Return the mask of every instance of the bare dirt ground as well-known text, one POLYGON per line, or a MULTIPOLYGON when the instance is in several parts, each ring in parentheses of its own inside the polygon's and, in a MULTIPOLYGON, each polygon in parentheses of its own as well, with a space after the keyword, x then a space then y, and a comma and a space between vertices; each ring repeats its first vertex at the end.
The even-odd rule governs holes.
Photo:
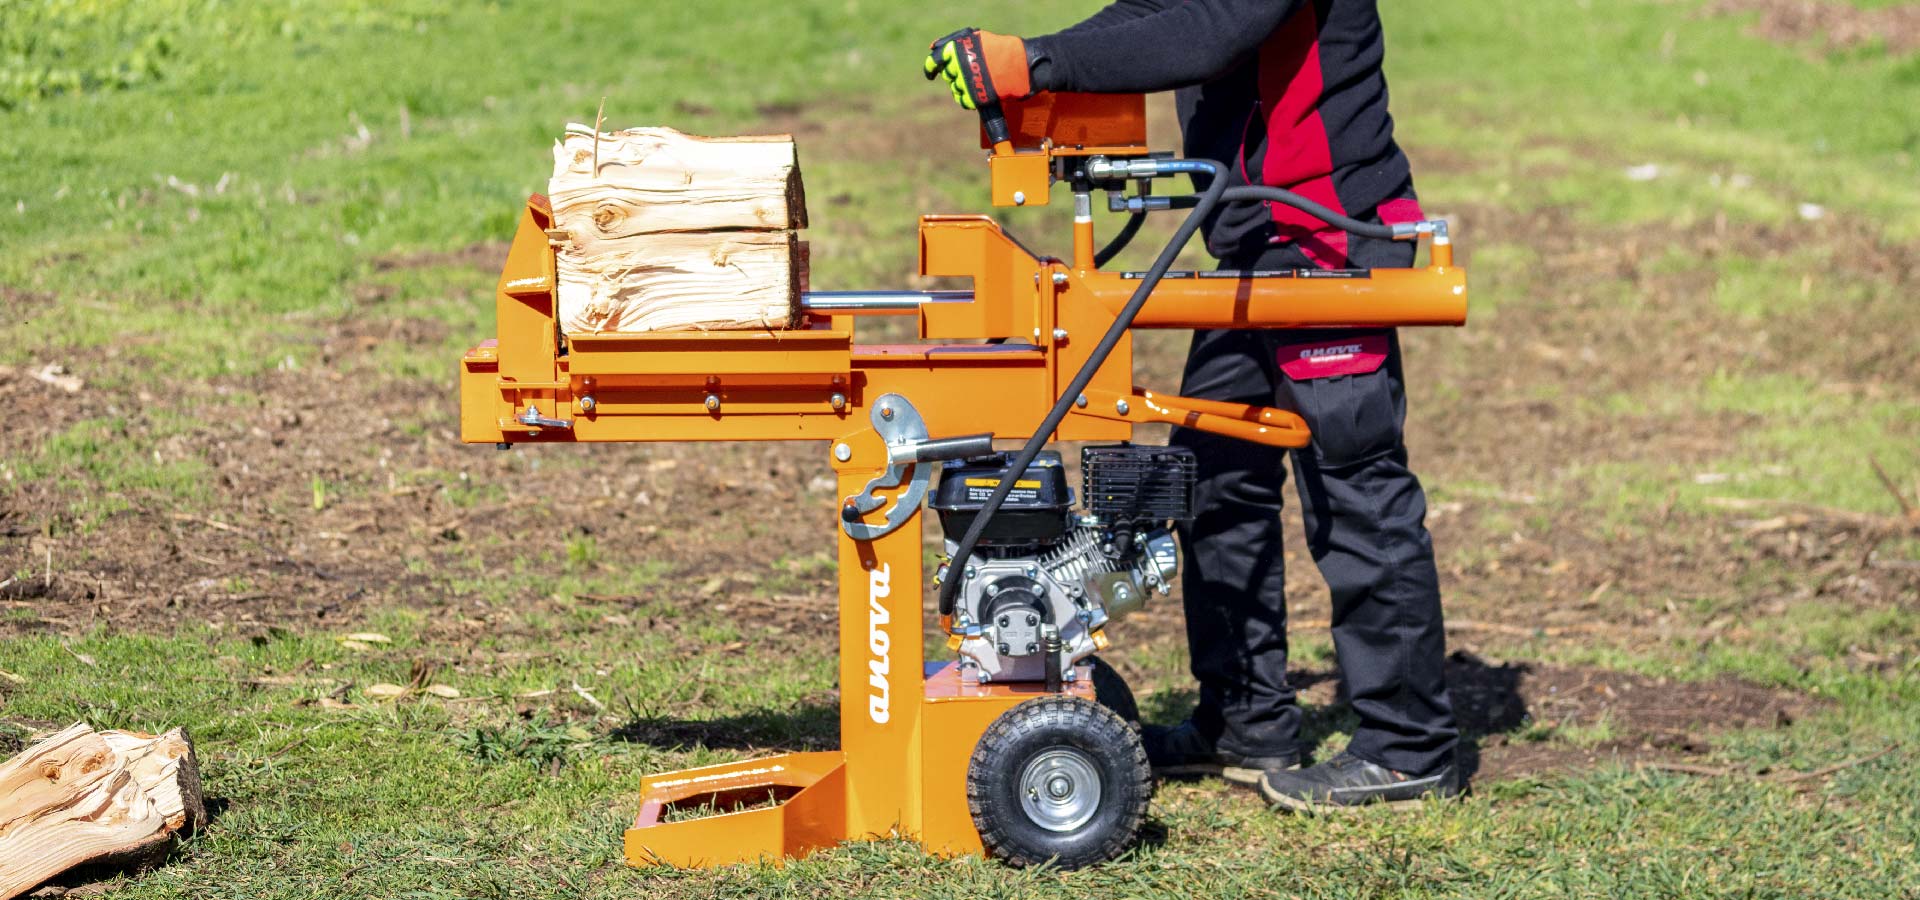
POLYGON ((1816 41, 1827 51, 1844 50, 1879 43, 1896 54, 1920 50, 1920 5, 1909 3, 1866 9, 1842 2, 1825 2, 1821 0, 1719 0, 1705 9, 1710 15, 1730 15, 1759 14, 1751 31, 1758 36, 1785 44, 1803 45, 1816 41))
MULTIPOLYGON (((69 510, 94 487, 49 478, 19 483, 0 509, 0 574, 26 573, 0 583, 0 633, 166 630, 191 620, 249 635, 275 628, 344 630, 372 610, 399 605, 428 611, 430 635, 453 647, 480 633, 514 632, 526 611, 557 600, 530 587, 510 606, 486 602, 472 586, 506 576, 513 556, 544 551, 555 568, 568 540, 591 538, 602 574, 638 560, 668 561, 668 572, 609 627, 677 627, 645 618, 646 603, 749 605, 779 646, 827 649, 832 575, 809 570, 773 592, 757 589, 779 562, 829 552, 833 502, 821 445, 760 445, 545 447, 506 453, 458 443, 453 378, 412 380, 382 375, 373 356, 392 341, 432 345, 449 337, 444 323, 382 314, 386 291, 372 283, 355 290, 361 317, 329 323, 314 336, 323 363, 308 370, 203 382, 161 379, 174 408, 217 411, 183 421, 151 415, 156 390, 86 386, 73 394, 21 371, 0 372, 0 407, 10 410, 9 445, 34 447, 91 419, 121 422, 113 439, 152 449, 153 461, 201 460, 206 505, 180 510, 150 491, 128 494, 123 511, 82 523, 69 510), (314 502, 313 478, 333 487, 324 503, 314 502)), ((1872 552, 1900 523, 1810 510, 1736 518, 1668 507, 1653 521, 1606 525, 1578 502, 1539 500, 1570 471, 1620 461, 1704 462, 1724 454, 1728 435, 1758 424, 1735 413, 1686 417, 1591 406, 1592 397, 1645 397, 1747 359, 1849 392, 1920 387, 1920 354, 1891 303, 1806 312, 1796 327, 1755 330, 1713 304, 1705 276, 1660 266, 1663 255, 1774 254, 1789 243, 1769 229, 1712 222, 1690 227, 1599 231, 1550 210, 1521 217, 1473 206, 1455 211, 1477 242, 1533 245, 1540 264, 1516 276, 1552 301, 1498 310, 1489 326, 1408 336, 1414 458, 1429 482, 1499 484, 1499 494, 1440 503, 1431 510, 1448 596, 1456 691, 1479 746, 1482 777, 1502 778, 1604 758, 1676 758, 1705 748, 1703 736, 1727 728, 1765 726, 1796 716, 1809 702, 1740 682, 1666 683, 1601 670, 1484 662, 1473 653, 1532 639, 1601 642, 1741 639, 1751 620, 1813 595, 1870 609, 1920 595, 1920 570, 1874 566, 1872 552), (1579 748, 1514 739, 1529 722, 1591 727, 1604 720, 1612 736, 1579 748), (1649 598, 1706 598, 1703 609, 1649 598)), ((1920 284, 1920 252, 1875 241, 1843 223, 1824 223, 1792 237, 1835 248, 1835 275, 1920 284)), ((814 734, 768 722, 734 722, 736 732, 663 720, 635 739, 731 741, 814 734)), ((1325 628, 1325 590, 1297 545, 1289 550, 1291 609, 1301 632, 1325 628)), ((1177 598, 1127 623, 1125 640, 1151 646, 1182 640, 1177 598)), ((495 272, 505 248, 487 243, 453 254, 389 258, 380 269, 454 265, 495 272)), ((1158 384, 1176 384, 1181 343, 1170 335, 1142 341, 1141 366, 1158 384)), ((1308 672, 1316 702, 1335 703, 1328 672, 1308 672)), ((76 372, 124 367, 123 359, 64 360, 76 372)))

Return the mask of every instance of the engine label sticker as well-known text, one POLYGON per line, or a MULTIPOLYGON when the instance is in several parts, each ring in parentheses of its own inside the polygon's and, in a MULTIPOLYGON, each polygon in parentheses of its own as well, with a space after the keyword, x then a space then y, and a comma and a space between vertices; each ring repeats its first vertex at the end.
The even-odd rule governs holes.
POLYGON ((1368 374, 1378 370, 1387 357, 1390 347, 1387 334, 1370 334, 1337 340, 1280 346, 1276 353, 1278 365, 1289 378, 1298 381, 1334 376, 1368 374))
MULTIPOLYGON (((966 495, 969 502, 986 502, 1000 483, 1000 479, 988 477, 965 478, 966 495)), ((1041 481, 1030 479, 1015 480, 1014 489, 1009 492, 1007 500, 1012 503, 1031 502, 1039 502, 1039 490, 1042 486, 1041 481)))

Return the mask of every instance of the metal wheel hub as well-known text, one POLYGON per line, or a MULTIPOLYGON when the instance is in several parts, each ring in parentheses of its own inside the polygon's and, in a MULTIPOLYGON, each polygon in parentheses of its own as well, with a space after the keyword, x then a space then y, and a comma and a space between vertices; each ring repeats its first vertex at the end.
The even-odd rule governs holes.
POLYGON ((1091 758, 1080 750, 1057 748, 1038 754, 1022 770, 1019 783, 1021 803, 1025 814, 1039 827, 1056 832, 1071 832, 1083 826, 1092 819, 1099 807, 1102 791, 1098 770, 1091 758))

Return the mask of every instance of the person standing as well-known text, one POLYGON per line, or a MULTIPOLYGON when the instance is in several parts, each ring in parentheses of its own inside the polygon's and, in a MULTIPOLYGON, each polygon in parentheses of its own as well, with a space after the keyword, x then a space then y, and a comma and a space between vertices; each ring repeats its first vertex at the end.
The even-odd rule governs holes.
MULTIPOLYGON (((1185 396, 1285 408, 1301 415, 1313 432, 1312 444, 1291 454, 1309 548, 1332 593, 1332 635, 1346 690, 1360 723, 1343 753, 1303 769, 1300 709, 1288 680, 1281 511, 1286 451, 1178 428, 1171 440, 1194 450, 1199 464, 1194 519, 1182 528, 1185 613, 1199 703, 1190 719, 1174 727, 1147 726, 1142 736, 1159 774, 1212 774, 1255 787, 1276 807, 1329 810, 1458 793, 1457 728, 1445 683, 1441 601, 1423 489, 1411 469, 1402 434, 1406 409, 1401 349, 1394 329, 1293 331, 1209 330, 1194 335, 1180 392, 1185 396)), ((1375 0, 1119 0, 1058 33, 1025 39, 967 28, 933 42, 924 68, 928 78, 943 78, 968 110, 1041 91, 1140 93, 1175 90, 1185 156, 1226 163, 1230 183, 1283 187, 1362 221, 1391 224, 1422 219, 1407 158, 1395 141, 1382 65, 1385 45, 1375 0)), ((1280 203, 1227 204, 1202 224, 1208 250, 1227 269, 1358 269, 1411 266, 1414 245, 1352 236, 1280 203)))

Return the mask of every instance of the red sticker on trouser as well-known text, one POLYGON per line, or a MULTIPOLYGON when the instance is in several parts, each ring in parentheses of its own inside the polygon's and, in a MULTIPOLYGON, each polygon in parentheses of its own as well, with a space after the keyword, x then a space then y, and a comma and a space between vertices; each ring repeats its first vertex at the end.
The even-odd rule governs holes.
POLYGON ((1286 345, 1279 348, 1276 355, 1279 367, 1292 380, 1301 381, 1333 376, 1367 374, 1378 370, 1385 360, 1389 351, 1388 335, 1370 334, 1331 341, 1286 345))

